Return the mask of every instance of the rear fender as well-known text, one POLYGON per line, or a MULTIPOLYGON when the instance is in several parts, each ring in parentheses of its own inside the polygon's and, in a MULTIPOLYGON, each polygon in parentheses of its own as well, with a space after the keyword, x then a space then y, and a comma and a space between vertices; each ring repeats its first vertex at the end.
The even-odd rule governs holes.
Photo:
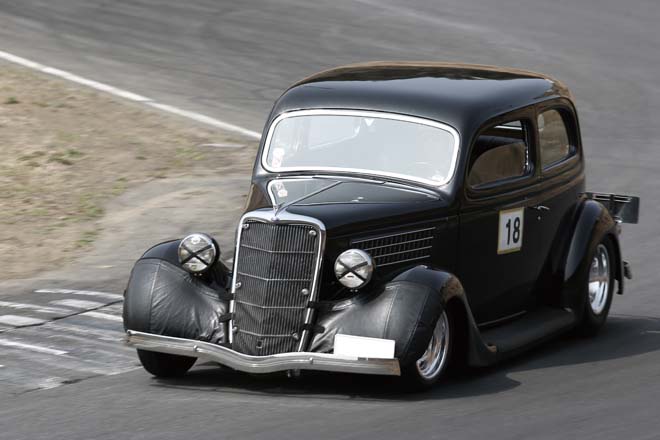
POLYGON ((563 280, 562 305, 579 312, 584 308, 585 295, 583 295, 583 289, 587 279, 591 264, 590 257, 599 243, 606 237, 610 238, 613 244, 615 261, 615 276, 619 286, 617 293, 622 294, 624 286, 623 279, 623 264, 618 237, 618 226, 606 208, 601 203, 588 199, 583 201, 579 209, 576 221, 567 251, 563 268, 563 280))

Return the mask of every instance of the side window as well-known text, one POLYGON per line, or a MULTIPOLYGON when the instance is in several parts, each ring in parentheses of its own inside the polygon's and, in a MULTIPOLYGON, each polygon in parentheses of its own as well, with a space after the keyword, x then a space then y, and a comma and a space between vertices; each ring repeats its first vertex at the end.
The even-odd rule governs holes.
POLYGON ((517 120, 491 127, 481 133, 475 142, 471 155, 468 182, 470 186, 475 187, 525 175, 531 171, 527 131, 527 125, 522 121, 517 120))
POLYGON ((555 110, 548 110, 538 115, 537 123, 539 134, 539 141, 542 167, 546 168, 563 160, 573 155, 574 149, 571 145, 569 137, 563 118, 559 111, 555 110))

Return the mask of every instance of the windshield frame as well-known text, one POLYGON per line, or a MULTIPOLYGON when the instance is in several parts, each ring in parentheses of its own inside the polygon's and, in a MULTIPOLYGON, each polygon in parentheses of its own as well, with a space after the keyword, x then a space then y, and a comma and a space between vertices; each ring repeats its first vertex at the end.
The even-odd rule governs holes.
POLYGON ((300 171, 331 173, 341 173, 365 175, 414 182, 437 188, 448 184, 454 177, 456 171, 460 145, 460 136, 457 130, 446 124, 424 118, 387 112, 359 110, 337 109, 308 109, 286 112, 279 115, 270 124, 261 157, 261 165, 267 171, 274 173, 284 173, 300 171), (381 170, 357 168, 325 167, 321 166, 307 167, 296 166, 292 167, 272 167, 268 165, 267 160, 271 145, 272 137, 277 126, 282 120, 293 117, 308 116, 347 116, 386 119, 428 126, 445 131, 453 137, 453 150, 450 167, 445 179, 441 181, 432 180, 405 174, 393 173, 381 170))

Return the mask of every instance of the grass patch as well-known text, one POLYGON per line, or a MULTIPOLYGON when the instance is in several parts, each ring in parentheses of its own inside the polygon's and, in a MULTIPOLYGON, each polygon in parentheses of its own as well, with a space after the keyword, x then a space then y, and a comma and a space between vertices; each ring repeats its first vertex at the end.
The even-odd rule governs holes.
POLYGON ((59 152, 55 152, 50 155, 48 159, 48 162, 58 163, 62 165, 73 165, 73 161, 67 157, 65 153, 59 152))
POLYGON ((104 211, 103 205, 101 206, 99 198, 95 194, 91 193, 87 193, 79 196, 78 206, 76 211, 73 215, 77 215, 80 220, 95 219, 103 215, 104 211))
POLYGON ((18 159, 20 161, 29 161, 36 160, 45 156, 46 156, 46 152, 37 150, 30 153, 19 156, 18 159))
POLYGON ((76 242, 76 247, 79 248, 88 246, 92 244, 99 235, 99 230, 88 230, 81 233, 79 238, 76 242))
POLYGON ((115 182, 112 188, 112 194, 115 195, 119 195, 121 194, 127 189, 128 179, 127 179, 123 177, 119 177, 115 182))

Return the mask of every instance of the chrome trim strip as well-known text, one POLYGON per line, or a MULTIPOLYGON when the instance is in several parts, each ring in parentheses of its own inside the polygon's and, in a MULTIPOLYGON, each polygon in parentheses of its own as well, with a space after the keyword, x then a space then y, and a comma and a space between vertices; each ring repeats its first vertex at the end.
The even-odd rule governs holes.
MULTIPOLYGON (((383 248, 402 245, 424 241, 433 240, 433 236, 413 240, 409 240, 404 242, 400 242, 393 244, 388 244, 379 246, 367 247, 363 248, 362 250, 367 251, 383 248)), ((417 248, 414 250, 419 249, 423 249, 421 248, 417 248)))
POLYGON ((603 201, 608 201, 613 200, 616 202, 624 203, 628 203, 632 201, 632 197, 629 196, 617 195, 602 194, 594 193, 592 197, 594 199, 592 200, 603 201))
POLYGON ((525 310, 518 312, 493 320, 477 324, 478 328, 489 326, 511 320, 527 313, 527 312, 528 311, 525 310))
POLYGON ((359 173, 383 177, 391 177, 413 182, 417 182, 434 187, 439 187, 445 185, 453 178, 457 165, 460 143, 460 136, 457 130, 446 124, 428 119, 387 112, 354 110, 322 109, 315 109, 311 110, 301 110, 282 113, 274 119, 270 126, 264 143, 264 147, 261 159, 261 164, 264 169, 271 172, 310 171, 333 172, 348 172, 359 173), (452 153, 452 162, 446 178, 442 181, 435 181, 412 176, 373 170, 354 168, 324 167, 290 167, 270 168, 267 164, 267 158, 274 130, 279 122, 286 118, 300 116, 311 116, 320 115, 353 116, 394 120, 424 125, 436 128, 451 134, 454 140, 454 149, 452 153))
POLYGON ((311 281, 313 280, 307 279, 290 279, 266 278, 241 272, 238 272, 238 274, 245 277, 258 279, 263 281, 272 282, 304 282, 311 281))
MULTIPOLYGON (((376 259, 381 258, 382 258, 390 256, 403 254, 408 253, 410 253, 423 250, 430 249, 433 247, 431 246, 423 246, 425 247, 421 247, 413 249, 395 252, 374 256, 372 257, 376 259)), ((396 245, 391 245, 394 246, 396 245)))
POLYGON ((253 250, 274 254, 313 254, 313 252, 303 251, 271 251, 269 250, 256 247, 255 246, 243 245, 245 247, 253 250))
POLYGON ((242 354, 228 348, 211 343, 187 339, 164 336, 128 330, 124 344, 132 347, 146 350, 179 355, 195 357, 216 362, 236 370, 251 373, 269 373, 290 370, 313 370, 381 375, 400 375, 400 368, 398 359, 373 359, 346 357, 330 354, 305 352, 285 353, 267 356, 251 356, 242 354))
POLYGON ((262 309, 266 309, 270 310, 275 309, 304 309, 308 307, 305 307, 284 306, 263 306, 243 301, 241 301, 241 304, 262 309))
POLYGON ((376 265, 379 267, 389 266, 390 265, 397 264, 414 261, 430 258, 430 254, 426 255, 397 261, 388 263, 383 263, 376 265))
MULTIPOLYGON (((373 236, 373 237, 357 240, 350 242, 353 244, 361 243, 366 241, 377 240, 379 239, 395 237, 403 235, 411 234, 428 231, 435 230, 435 226, 430 228, 427 228, 409 231, 400 232, 387 235, 373 236)), ((428 238, 434 238, 432 236, 428 238)))
POLYGON ((500 125, 493 127, 496 129, 513 130, 518 131, 522 131, 523 129, 522 127, 514 126, 500 125))
MULTIPOLYGON (((283 211, 276 213, 272 211, 258 210, 245 213, 240 219, 237 232, 236 246, 235 250, 231 293, 235 296, 237 283, 239 254, 243 225, 246 220, 254 220, 266 223, 293 224, 306 224, 311 225, 316 228, 320 242, 319 241, 318 251, 310 295, 310 301, 316 301, 318 297, 320 271, 324 254, 326 241, 326 229, 324 224, 318 219, 311 217, 298 215, 283 211)), ((306 345, 309 334, 309 330, 303 330, 298 350, 301 352, 306 345)), ((307 308, 304 324, 312 324, 314 309, 307 308)), ((233 344, 233 320, 229 321, 229 342, 233 344)), ((235 300, 230 300, 230 313, 234 313, 235 309, 235 300)))
POLYGON ((259 337, 263 337, 282 338, 291 338, 291 334, 262 334, 260 333, 243 330, 240 331, 243 333, 245 333, 250 335, 259 337))

